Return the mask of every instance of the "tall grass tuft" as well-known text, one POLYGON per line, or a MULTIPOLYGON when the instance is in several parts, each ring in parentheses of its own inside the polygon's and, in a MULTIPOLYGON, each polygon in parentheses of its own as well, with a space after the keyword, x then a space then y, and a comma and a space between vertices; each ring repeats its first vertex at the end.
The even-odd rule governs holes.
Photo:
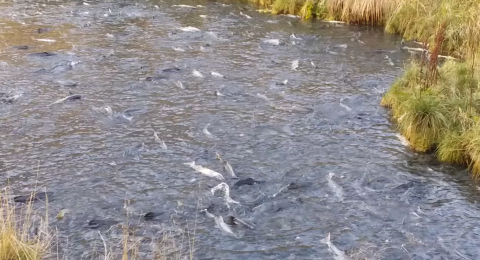
POLYGON ((272 14, 292 14, 292 15, 296 14, 300 3, 300 1, 296 0, 276 0, 272 5, 272 14))
POLYGON ((5 188, 0 193, 1 198, 0 213, 0 260, 40 260, 45 258, 50 252, 51 243, 53 236, 48 227, 48 215, 42 216, 37 216, 32 207, 32 203, 28 203, 25 208, 17 209, 8 199, 10 196, 9 188, 5 188), (40 217, 40 221, 36 221, 35 217, 40 217))
POLYGON ((302 18, 303 19, 312 19, 315 14, 315 12, 316 4, 314 0, 306 0, 303 5, 301 9, 299 14, 302 18))
POLYGON ((447 126, 446 109, 439 98, 427 91, 416 94, 413 94, 405 101, 400 105, 400 109, 403 113, 401 117, 398 121, 399 128, 402 133, 412 145, 413 148, 418 151, 425 152, 431 150, 436 145, 443 135, 444 131, 447 126))

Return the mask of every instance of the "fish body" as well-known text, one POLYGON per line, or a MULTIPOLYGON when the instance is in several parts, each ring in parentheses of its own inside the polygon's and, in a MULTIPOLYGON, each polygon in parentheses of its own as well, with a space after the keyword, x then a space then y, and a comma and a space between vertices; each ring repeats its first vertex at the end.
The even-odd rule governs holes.
POLYGON ((272 45, 276 46, 280 45, 280 40, 278 39, 266 39, 268 40, 264 40, 263 42, 268 44, 272 44, 272 45))
POLYGON ((352 258, 348 257, 343 251, 339 249, 331 242, 330 237, 330 232, 326 238, 321 240, 322 243, 326 244, 329 248, 329 249, 334 255, 335 260, 352 260, 352 258))
POLYGON ((177 87, 181 89, 185 89, 185 88, 181 82, 179 81, 175 81, 174 83, 177 87))
POLYGON ((225 179, 222 174, 219 173, 210 169, 203 167, 199 165, 196 165, 194 161, 193 162, 187 163, 184 164, 190 167, 196 171, 208 177, 215 178, 219 180, 225 180, 225 179))
POLYGON ((248 19, 252 19, 252 17, 243 13, 244 12, 240 12, 240 16, 241 15, 247 18, 248 19))
POLYGON ((263 99, 268 102, 270 101, 267 96, 263 94, 257 93, 257 95, 256 96, 262 99, 263 99))
POLYGON ((401 141, 402 145, 409 147, 408 146, 410 145, 408 141, 405 137, 400 134, 396 134, 396 137, 401 141))
POLYGON ((210 74, 215 77, 224 78, 225 78, 225 76, 217 72, 212 71, 210 74))
POLYGON ((203 129, 203 132, 207 137, 212 138, 214 137, 213 134, 210 133, 208 129, 208 126, 211 124, 207 124, 203 129))
POLYGON ((214 92, 216 96, 226 96, 218 90, 214 90, 216 91, 214 92))
POLYGON ((190 26, 186 26, 188 27, 181 27, 178 29, 184 32, 198 32, 202 31, 198 28, 190 26))
POLYGON ((193 9, 197 8, 197 7, 189 5, 185 5, 181 4, 182 5, 173 5, 173 7, 188 8, 192 8, 193 9))
POLYGON ((224 192, 224 200, 226 201, 227 205, 231 203, 238 204, 240 203, 234 200, 230 197, 230 189, 228 185, 224 182, 223 182, 218 185, 212 188, 211 191, 212 195, 214 195, 216 191, 221 190, 224 192))
POLYGON ((197 70, 195 68, 192 72, 193 76, 200 78, 204 78, 204 75, 200 72, 197 70))
POLYGON ((232 166, 231 166, 227 160, 223 160, 224 167, 227 172, 234 178, 238 178, 234 171, 232 166))
POLYGON ((280 82, 276 82, 275 85, 280 85, 278 86, 285 85, 288 83, 288 79, 280 82))
POLYGON ((49 106, 56 104, 62 103, 66 101, 69 101, 81 99, 82 97, 81 95, 75 94, 76 95, 71 95, 64 98, 58 100, 50 104, 49 106))
POLYGON ((154 131, 154 137, 156 141, 157 142, 161 144, 159 145, 163 148, 161 149, 167 150, 168 147, 167 146, 163 140, 159 138, 158 134, 154 131))
POLYGON ((175 51, 181 52, 185 52, 185 49, 177 47, 173 47, 171 48, 175 51))
POLYGON ((336 175, 333 173, 329 173, 329 175, 327 178, 328 184, 330 187, 334 192, 337 197, 341 200, 343 200, 344 196, 343 189, 331 178, 336 175))
POLYGON ((299 60, 296 60, 292 61, 292 70, 297 70, 299 66, 299 60))
POLYGON ((214 215, 214 220, 218 228, 222 231, 226 233, 235 237, 237 237, 236 236, 233 232, 231 228, 225 223, 222 216, 217 217, 215 216, 214 215))
POLYGON ((52 39, 35 39, 36 41, 45 42, 56 42, 56 40, 52 39))

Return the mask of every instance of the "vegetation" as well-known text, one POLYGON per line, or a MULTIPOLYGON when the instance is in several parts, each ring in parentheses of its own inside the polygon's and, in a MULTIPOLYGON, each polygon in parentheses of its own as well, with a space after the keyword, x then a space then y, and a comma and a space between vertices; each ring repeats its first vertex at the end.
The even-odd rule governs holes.
POLYGON ((299 15, 304 19, 310 19, 315 18, 327 20, 342 20, 350 23, 371 24, 384 24, 386 20, 399 4, 401 0, 249 0, 255 4, 265 8, 272 8, 271 12, 274 14, 286 14, 299 15))
MULTIPOLYGON (((68 256, 61 256, 57 245, 53 243, 57 235, 49 226, 48 217, 48 196, 44 205, 41 205, 42 210, 34 210, 34 203, 43 204, 33 199, 35 194, 32 195, 26 204, 16 205, 12 200, 13 196, 9 193, 9 187, 0 191, 0 260, 32 260, 55 259, 68 259, 68 256)), ((176 226, 172 226, 166 231, 161 233, 159 238, 153 239, 149 246, 150 248, 148 258, 140 256, 140 251, 141 239, 134 236, 131 227, 128 225, 129 217, 127 213, 124 223, 118 225, 122 234, 120 241, 114 241, 111 246, 110 244, 99 231, 99 240, 101 240, 102 248, 97 251, 94 246, 91 251, 91 259, 99 259, 106 260, 115 259, 130 260, 141 259, 166 260, 193 259, 195 243, 195 231, 191 235, 187 226, 186 231, 176 226)), ((59 221, 67 217, 63 212, 56 216, 59 221)), ((113 227, 108 230, 113 231, 118 228, 113 227)))
POLYGON ((22 210, 15 209, 15 206, 10 204, 8 200, 9 194, 8 189, 5 189, 0 192, 1 199, 0 212, 0 260, 40 260, 47 256, 51 247, 52 235, 48 228, 47 215, 40 216, 40 221, 35 221, 36 212, 33 212, 31 202, 22 210))
POLYGON ((382 98, 381 105, 391 109, 392 116, 397 123, 399 130, 409 142, 413 149, 420 152, 435 151, 438 159, 444 162, 467 165, 475 178, 480 177, 480 68, 477 58, 480 52, 480 0, 267 0, 249 0, 265 8, 271 8, 272 14, 292 14, 299 15, 304 19, 340 20, 349 23, 372 25, 384 25, 387 32, 401 34, 405 40, 415 40, 423 45, 422 59, 412 61, 406 68, 404 75, 397 80, 382 98), (443 62, 441 54, 449 55, 456 59, 443 62))

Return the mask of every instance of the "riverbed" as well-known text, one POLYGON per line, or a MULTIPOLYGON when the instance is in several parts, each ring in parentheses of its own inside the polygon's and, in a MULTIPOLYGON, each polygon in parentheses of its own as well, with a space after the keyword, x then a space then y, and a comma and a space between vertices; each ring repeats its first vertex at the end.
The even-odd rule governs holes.
MULTIPOLYGON (((77 260, 102 244, 98 231, 114 246, 123 232, 107 227, 94 228, 88 225, 91 219, 125 221, 126 217, 136 225, 141 249, 150 247, 151 240, 167 230, 179 244, 195 236, 195 259, 333 259, 333 254, 322 241, 330 233, 333 244, 356 259, 477 259, 479 254, 480 191, 464 169, 438 163, 432 155, 414 153, 401 142, 385 108, 378 106, 381 96, 401 72, 410 55, 400 50, 401 37, 384 33, 383 29, 317 21, 301 21, 298 17, 261 15, 253 7, 226 1, 67 1, 0 4, 0 94, 0 179, 3 186, 10 185, 15 194, 25 194, 36 189, 54 192, 49 199, 50 225, 57 227, 62 252, 77 260), (184 163, 192 162, 221 173, 230 187, 230 198, 239 203, 226 203, 218 193, 212 196, 211 189, 223 181, 203 176, 184 163), (231 235, 217 228, 214 221, 200 211, 207 208, 214 216, 235 216, 252 224, 252 228, 240 225, 233 226, 231 235), (231 164, 240 179, 234 179, 225 171, 216 153, 231 164), (236 182, 249 177, 260 183, 235 187, 236 182), (54 215, 62 209, 69 209, 65 219, 57 220, 54 215), (142 216, 148 212, 159 213, 158 219, 146 220, 142 216), (71 95, 81 95, 80 99, 54 102, 71 95)), ((145 249, 143 257, 151 253, 145 249)))

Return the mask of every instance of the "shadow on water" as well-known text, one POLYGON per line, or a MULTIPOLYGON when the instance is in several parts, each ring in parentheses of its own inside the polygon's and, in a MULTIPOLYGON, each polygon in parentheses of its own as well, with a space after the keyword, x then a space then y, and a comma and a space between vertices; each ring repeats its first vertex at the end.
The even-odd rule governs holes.
MULTIPOLYGON (((197 8, 174 7, 177 1, 129 2, 90 1, 88 6, 81 2, 60 1, 56 3, 2 4, 1 24, 0 85, 0 170, 4 184, 8 181, 17 193, 30 192, 36 184, 55 193, 50 210, 70 209, 67 221, 57 222, 61 236, 69 236, 70 252, 77 257, 90 249, 98 234, 84 226, 94 218, 107 219, 106 223, 122 220, 124 200, 129 200, 132 215, 156 211, 161 222, 174 221, 181 226, 192 225, 199 208, 210 208, 213 215, 226 217, 231 214, 255 224, 254 229, 237 226, 231 227, 238 238, 221 233, 212 219, 198 214, 196 254, 200 259, 319 259, 333 256, 320 241, 330 232, 335 245, 358 258, 365 256, 386 259, 474 259, 478 254, 479 190, 463 169, 437 163, 432 156, 413 153, 398 140, 386 110, 378 106, 382 94, 402 71, 403 63, 410 57, 399 50, 400 37, 383 33, 382 29, 339 25, 315 21, 307 22, 284 16, 260 15, 249 6, 211 1, 183 1, 197 8), (231 179, 216 156, 216 151, 232 165, 240 179, 252 178, 261 182, 230 189, 230 197, 239 203, 227 207, 221 197, 209 191, 221 181, 204 177, 184 164, 191 161, 222 173, 231 188, 239 180, 231 179), (72 94, 82 95, 81 99, 53 103, 72 94), (291 69, 293 60, 299 60, 298 70, 291 69), (181 31, 188 26, 195 27, 201 31, 181 31), (193 70, 199 71, 204 77, 193 76, 193 70), (215 77, 210 72, 218 72, 226 77, 215 77), (215 96, 215 89, 224 95, 215 96)), ((140 220, 142 236, 154 236, 159 223, 140 220)))

